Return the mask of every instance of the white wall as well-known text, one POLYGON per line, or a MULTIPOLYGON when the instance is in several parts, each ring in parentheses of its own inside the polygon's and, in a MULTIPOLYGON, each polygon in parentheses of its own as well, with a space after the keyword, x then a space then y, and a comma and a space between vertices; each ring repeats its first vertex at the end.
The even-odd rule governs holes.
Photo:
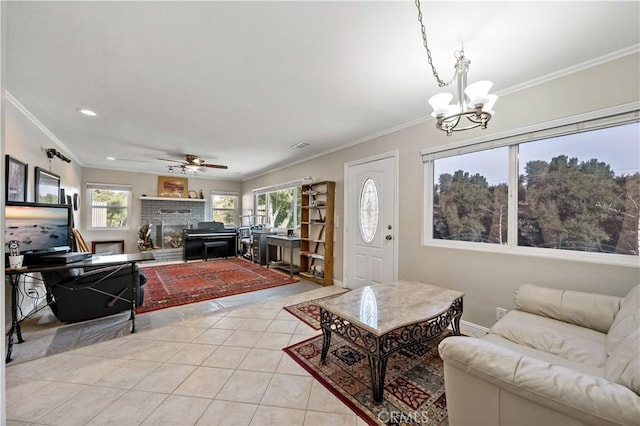
MULTIPOLYGON (((140 196, 145 195, 151 197, 158 197, 158 175, 149 173, 141 173, 91 168, 83 169, 81 202, 83 215, 80 230, 88 246, 91 247, 91 241, 110 240, 125 240, 125 252, 137 252, 137 231, 140 226, 141 210, 140 196), (121 231, 109 230, 88 230, 86 225, 87 221, 87 215, 85 187, 87 182, 96 183, 111 183, 132 185, 133 189, 132 207, 130 213, 130 229, 121 231)), ((219 191, 236 192, 241 195, 242 186, 240 182, 192 177, 188 177, 188 189, 195 190, 199 193, 201 189, 205 199, 205 220, 211 220, 211 212, 210 195, 211 191, 219 191)))
MULTIPOLYGON (((398 149, 400 154, 399 278, 419 280, 466 292, 464 320, 488 327, 493 323, 496 305, 512 309, 513 293, 521 283, 530 282, 559 287, 622 295, 639 282, 639 268, 593 264, 578 262, 427 247, 421 245, 423 205, 423 173, 420 149, 478 136, 480 130, 449 137, 435 130, 431 120, 242 183, 190 178, 189 189, 203 189, 206 195, 211 189, 242 192, 243 209, 252 208, 252 189, 310 176, 315 180, 336 180, 336 214, 340 216, 336 235, 334 272, 336 281, 342 281, 343 211, 343 163, 398 149)), ((635 54, 502 97, 496 107, 496 115, 483 135, 494 133, 639 100, 640 55, 635 54)), ((157 175, 83 168, 74 162, 68 164, 54 158, 51 163, 52 171, 61 175, 63 187, 70 193, 80 192, 81 205, 86 197, 81 191, 85 181, 134 184, 134 201, 131 231, 122 232, 86 231, 81 221, 80 229, 88 243, 93 239, 124 239, 127 252, 134 250, 139 217, 139 196, 145 193, 150 196, 157 194, 157 175)), ((49 167, 49 161, 40 148, 54 147, 46 135, 10 104, 6 104, 5 152, 29 164, 29 199, 33 200, 33 166, 49 167)))
MULTIPOLYGON (((344 163, 397 149, 400 153, 399 160, 399 278, 421 281, 466 292, 463 320, 487 327, 494 323, 496 306, 512 309, 514 292, 522 283, 533 283, 561 288, 592 291, 616 295, 625 295, 632 286, 640 282, 640 267, 625 267, 513 255, 509 255, 421 246, 424 197, 422 160, 420 154, 422 149, 535 124, 639 100, 640 55, 634 54, 622 58, 501 97, 496 106, 496 114, 486 131, 476 130, 448 137, 436 129, 432 120, 406 128, 315 159, 286 168, 245 182, 243 187, 245 207, 251 206, 251 189, 308 176, 316 180, 336 180, 336 214, 343 216, 344 163)), ((334 277, 338 281, 342 281, 342 260, 343 228, 337 228, 336 233, 334 277)), ((340 225, 345 222, 341 216, 340 225)))

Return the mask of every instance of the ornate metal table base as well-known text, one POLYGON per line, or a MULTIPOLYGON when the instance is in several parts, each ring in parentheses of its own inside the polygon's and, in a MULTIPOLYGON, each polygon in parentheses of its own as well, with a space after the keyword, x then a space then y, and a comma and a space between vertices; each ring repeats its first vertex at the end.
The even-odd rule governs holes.
POLYGON ((367 353, 371 372, 373 400, 377 403, 381 403, 383 398, 384 381, 388 357, 393 353, 404 348, 433 339, 438 336, 451 324, 454 335, 460 335, 460 320, 463 310, 462 297, 455 299, 447 311, 436 317, 420 322, 399 327, 379 336, 361 327, 356 326, 338 315, 329 311, 324 308, 320 307, 321 325, 323 336, 323 342, 321 360, 325 361, 330 345, 332 332, 336 333, 367 353))

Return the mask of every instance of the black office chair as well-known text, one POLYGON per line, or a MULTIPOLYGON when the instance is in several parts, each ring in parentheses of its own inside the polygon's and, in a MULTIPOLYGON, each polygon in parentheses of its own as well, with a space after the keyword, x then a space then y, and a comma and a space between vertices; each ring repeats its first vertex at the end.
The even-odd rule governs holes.
POLYGON ((78 322, 103 317, 131 309, 131 280, 133 279, 137 294, 136 306, 141 306, 144 299, 144 286, 147 277, 136 266, 133 271, 130 264, 91 268, 79 268, 64 270, 42 272, 42 276, 47 289, 47 301, 53 313, 62 322, 78 322))

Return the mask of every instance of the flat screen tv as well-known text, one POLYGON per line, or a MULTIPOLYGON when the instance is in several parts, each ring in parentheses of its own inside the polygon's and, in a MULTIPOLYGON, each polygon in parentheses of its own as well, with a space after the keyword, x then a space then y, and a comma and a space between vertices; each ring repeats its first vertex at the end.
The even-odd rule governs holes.
POLYGON ((5 253, 8 253, 8 242, 14 240, 18 242, 20 254, 25 255, 24 264, 29 265, 40 255, 70 251, 72 230, 72 215, 71 206, 67 205, 32 203, 19 203, 7 202, 5 209, 5 232, 4 236, 5 248, 5 253))

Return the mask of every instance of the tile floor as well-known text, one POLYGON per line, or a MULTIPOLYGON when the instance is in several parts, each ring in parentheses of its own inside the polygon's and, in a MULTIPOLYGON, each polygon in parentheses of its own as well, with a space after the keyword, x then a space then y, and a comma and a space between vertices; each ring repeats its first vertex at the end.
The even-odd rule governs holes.
POLYGON ((99 343, 25 362, 6 365, 6 411, 7 425, 326 425, 366 425, 363 421, 283 352, 282 348, 320 333, 285 311, 281 307, 343 291, 340 287, 312 287, 308 291, 233 308, 198 314, 192 305, 190 315, 181 315, 181 319, 140 330, 135 334, 122 335, 99 343))

